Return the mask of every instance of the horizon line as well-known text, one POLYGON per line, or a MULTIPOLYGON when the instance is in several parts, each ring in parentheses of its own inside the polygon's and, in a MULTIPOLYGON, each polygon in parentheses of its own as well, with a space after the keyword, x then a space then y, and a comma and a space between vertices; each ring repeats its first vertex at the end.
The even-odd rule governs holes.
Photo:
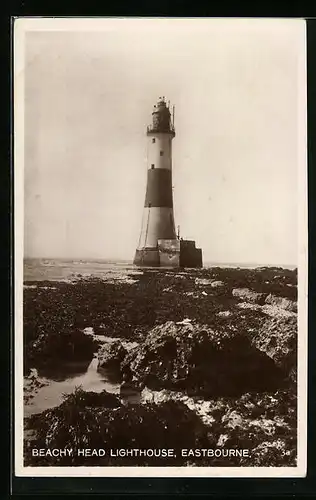
MULTIPOLYGON (((133 259, 112 257, 105 257, 107 258, 99 257, 52 257, 28 256, 24 256, 22 260, 61 260, 74 262, 75 261, 98 262, 96 261, 107 262, 124 262, 133 263, 133 259)), ((218 265, 225 266, 223 265, 239 267, 237 266, 260 267, 269 267, 298 268, 298 264, 288 263, 266 263, 244 262, 226 262, 206 260, 205 259, 203 268, 205 264, 214 266, 218 265)))

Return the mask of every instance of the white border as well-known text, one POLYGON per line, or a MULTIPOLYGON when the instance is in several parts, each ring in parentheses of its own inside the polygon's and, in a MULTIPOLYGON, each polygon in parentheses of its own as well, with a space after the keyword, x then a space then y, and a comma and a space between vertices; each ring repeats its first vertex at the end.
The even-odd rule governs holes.
MULTIPOLYGON (((287 23, 292 22, 301 30, 299 53, 298 82, 299 93, 298 100, 298 130, 299 136, 298 159, 298 197, 299 201, 298 226, 299 237, 298 246, 299 259, 298 268, 298 440, 298 458, 296 467, 81 467, 23 467, 23 348, 23 276, 24 180, 24 58, 24 39, 26 31, 46 30, 55 31, 100 31, 116 29, 121 23, 125 23, 124 29, 129 29, 131 24, 147 22, 150 26, 158 19, 116 18, 17 18, 14 23, 14 140, 14 204, 15 216, 14 227, 15 249, 15 293, 14 298, 15 336, 14 340, 15 356, 15 399, 14 403, 15 413, 14 429, 15 433, 15 475, 22 477, 179 477, 305 477, 307 464, 307 279, 308 273, 307 244, 308 238, 307 215, 307 112, 306 49, 306 21, 299 19, 284 19, 287 23)), ((162 18, 163 23, 191 23, 192 19, 172 19, 162 18)), ((249 18, 242 20, 246 23, 254 23, 258 20, 249 18)), ((209 20, 199 18, 198 22, 205 23, 209 20)), ((236 18, 226 20, 236 22, 236 18)), ((268 23, 275 20, 268 18, 268 23)))

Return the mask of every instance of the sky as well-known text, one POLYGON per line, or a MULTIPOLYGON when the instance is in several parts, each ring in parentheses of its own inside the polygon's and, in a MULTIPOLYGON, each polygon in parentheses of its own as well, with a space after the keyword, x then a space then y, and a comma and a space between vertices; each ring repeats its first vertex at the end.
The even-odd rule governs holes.
POLYGON ((24 97, 24 256, 29 257, 120 259, 132 260, 139 238, 146 185, 146 126, 150 124, 153 106, 162 95, 174 105, 176 136, 173 142, 173 184, 175 221, 183 238, 194 239, 203 252, 204 262, 297 265, 298 183, 300 149, 298 127, 300 109, 299 94, 303 75, 299 62, 302 55, 302 25, 294 20, 164 19, 112 19, 75 23, 65 20, 60 28, 57 19, 45 27, 44 20, 37 19, 36 27, 26 30, 25 37, 24 97))

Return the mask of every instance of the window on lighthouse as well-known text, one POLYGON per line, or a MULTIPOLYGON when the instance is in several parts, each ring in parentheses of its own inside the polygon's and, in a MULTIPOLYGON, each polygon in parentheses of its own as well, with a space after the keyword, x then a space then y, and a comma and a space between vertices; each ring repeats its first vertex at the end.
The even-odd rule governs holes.
POLYGON ((162 151, 160 151, 160 156, 163 156, 164 152, 162 151))
POLYGON ((152 143, 155 143, 155 138, 152 138, 152 143))

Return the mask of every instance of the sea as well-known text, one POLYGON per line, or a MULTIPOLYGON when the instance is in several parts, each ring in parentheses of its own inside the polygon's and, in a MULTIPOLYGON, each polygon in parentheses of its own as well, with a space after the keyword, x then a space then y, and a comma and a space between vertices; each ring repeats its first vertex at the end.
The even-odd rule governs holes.
MULTIPOLYGON (((99 277, 103 278, 110 277, 116 274, 119 275, 141 274, 142 272, 137 266, 133 265, 132 261, 116 260, 82 260, 27 258, 24 261, 24 281, 61 281, 68 280, 74 277, 99 277)), ((295 269, 296 265, 284 265, 240 263, 231 263, 205 262, 204 268, 218 267, 225 268, 232 268, 251 269, 259 267, 281 267, 285 269, 295 269)))
POLYGON ((137 267, 133 265, 131 261, 116 261, 106 260, 102 261, 98 260, 79 260, 57 259, 43 259, 38 258, 34 259, 24 259, 24 282, 31 281, 62 281, 71 279, 73 277, 105 277, 110 274, 121 273, 139 273, 140 271, 137 272, 137 267))

